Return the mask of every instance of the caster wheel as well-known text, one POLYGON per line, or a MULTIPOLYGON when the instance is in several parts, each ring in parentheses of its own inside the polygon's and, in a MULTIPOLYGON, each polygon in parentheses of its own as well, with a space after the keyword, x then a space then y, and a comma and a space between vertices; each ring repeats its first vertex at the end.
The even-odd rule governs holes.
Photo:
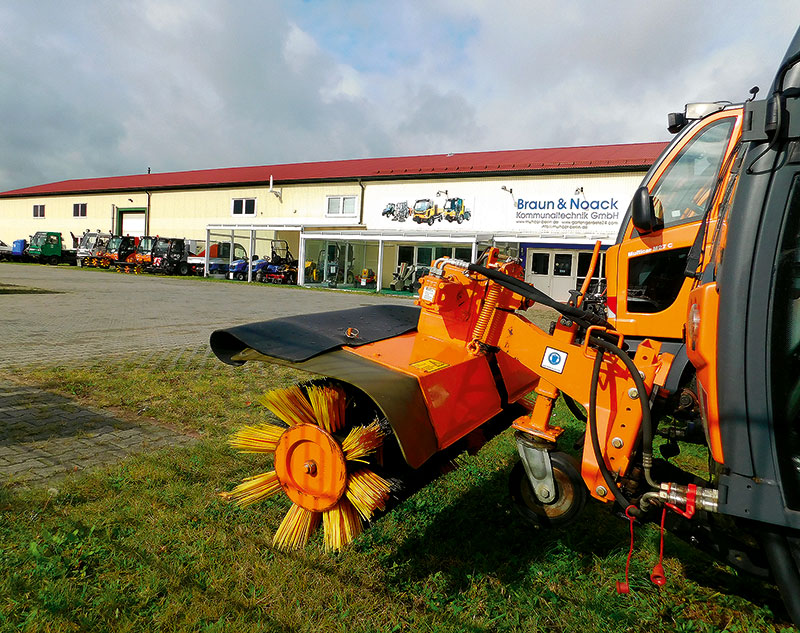
POLYGON ((579 464, 575 458, 562 452, 552 452, 550 456, 556 489, 556 496, 552 503, 545 504, 539 501, 532 489, 522 462, 518 461, 512 470, 509 480, 510 493, 517 510, 525 520, 537 527, 559 527, 569 524, 578 516, 585 505, 588 496, 588 492, 581 477, 579 464))

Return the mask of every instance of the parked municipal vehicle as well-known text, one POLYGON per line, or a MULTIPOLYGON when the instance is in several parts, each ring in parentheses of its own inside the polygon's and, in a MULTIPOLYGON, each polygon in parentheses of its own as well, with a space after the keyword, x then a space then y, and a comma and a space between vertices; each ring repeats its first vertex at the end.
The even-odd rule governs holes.
POLYGON ((45 264, 57 265, 61 263, 77 264, 77 250, 66 248, 63 242, 63 238, 61 232, 53 232, 41 231, 35 233, 28 248, 27 252, 30 257, 39 262, 45 264))
POLYGON ((112 234, 99 231, 87 231, 81 236, 76 255, 78 266, 87 266, 91 267, 97 265, 96 256, 99 252, 105 249, 105 247, 112 234))
POLYGON ((115 235, 110 238, 104 247, 95 248, 96 254, 92 256, 94 265, 101 268, 108 269, 116 266, 117 262, 124 262, 135 250, 138 244, 138 238, 131 236, 123 236, 115 235))
MULTIPOLYGON (((209 249, 209 258, 208 275, 226 275, 230 265, 233 261, 241 259, 247 259, 247 252, 241 244, 237 243, 233 243, 233 257, 231 257, 231 242, 213 242, 209 249)), ((190 255, 187 260, 191 274, 203 276, 205 272, 205 262, 206 250, 205 248, 195 255, 190 255)))
POLYGON ((184 276, 189 274, 190 270, 190 266, 187 260, 191 253, 191 241, 183 238, 164 238, 157 238, 152 251, 152 262, 148 269, 148 272, 184 276))

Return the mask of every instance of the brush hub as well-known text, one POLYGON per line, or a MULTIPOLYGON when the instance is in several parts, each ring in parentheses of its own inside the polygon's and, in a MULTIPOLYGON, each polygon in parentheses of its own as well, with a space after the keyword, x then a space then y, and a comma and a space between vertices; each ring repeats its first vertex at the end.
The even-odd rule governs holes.
POLYGON ((294 503, 310 511, 321 512, 329 509, 336 505, 344 493, 347 481, 346 460, 340 445, 333 437, 322 428, 312 424, 302 424, 291 427, 282 434, 275 451, 275 470, 283 490, 294 503))

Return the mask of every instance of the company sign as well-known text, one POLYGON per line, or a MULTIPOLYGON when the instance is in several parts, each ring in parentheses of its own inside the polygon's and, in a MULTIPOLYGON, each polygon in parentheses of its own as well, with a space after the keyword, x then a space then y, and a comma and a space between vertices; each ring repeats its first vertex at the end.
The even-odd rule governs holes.
POLYGON ((617 175, 584 175, 579 178, 548 178, 473 180, 457 180, 398 183, 375 183, 366 188, 364 201, 365 219, 368 228, 400 230, 411 233, 419 231, 446 231, 450 233, 508 233, 556 242, 590 243, 597 239, 613 242, 623 219, 629 200, 639 183, 641 176, 633 174, 617 175))

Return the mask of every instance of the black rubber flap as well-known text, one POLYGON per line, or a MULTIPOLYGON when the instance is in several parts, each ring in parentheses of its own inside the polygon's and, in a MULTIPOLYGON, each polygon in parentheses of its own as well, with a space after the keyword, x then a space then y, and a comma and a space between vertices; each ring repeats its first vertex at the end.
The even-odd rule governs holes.
POLYGON ((265 321, 214 331, 210 338, 211 349, 219 359, 228 364, 241 365, 241 361, 230 360, 232 356, 247 348, 251 348, 262 354, 286 361, 301 362, 327 351, 346 345, 357 346, 393 337, 416 329, 419 317, 419 308, 415 306, 389 305, 377 305, 351 309, 302 315, 265 321), (358 335, 352 338, 345 335, 349 330, 358 335))

